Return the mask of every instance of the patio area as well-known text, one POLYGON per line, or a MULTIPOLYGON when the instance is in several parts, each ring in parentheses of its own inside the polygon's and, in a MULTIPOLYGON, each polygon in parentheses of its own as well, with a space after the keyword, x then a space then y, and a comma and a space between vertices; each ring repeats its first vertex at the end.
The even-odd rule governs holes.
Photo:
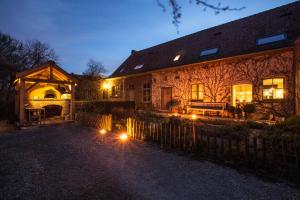
POLYGON ((74 123, 43 127, 36 127, 0 136, 0 172, 1 176, 0 187, 0 199, 173 199, 225 199, 274 199, 300 199, 300 190, 292 187, 285 183, 271 182, 246 174, 242 174, 232 169, 204 161, 200 162, 187 157, 161 151, 149 144, 130 141, 123 146, 114 136, 109 136, 105 140, 99 136, 98 130, 86 128, 74 123))

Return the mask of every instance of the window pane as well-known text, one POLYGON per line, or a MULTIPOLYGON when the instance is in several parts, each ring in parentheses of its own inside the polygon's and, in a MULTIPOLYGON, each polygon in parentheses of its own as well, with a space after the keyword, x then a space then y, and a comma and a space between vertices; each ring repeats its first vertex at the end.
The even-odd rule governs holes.
POLYGON ((192 99, 195 100, 197 99, 197 92, 192 92, 192 99))
POLYGON ((277 79, 273 79, 273 82, 274 88, 278 88, 283 89, 283 78, 275 78, 277 79))
POLYGON ((193 85, 192 86, 192 92, 197 92, 197 85, 195 84, 193 85))
POLYGON ((274 89, 273 95, 274 97, 274 99, 283 99, 284 97, 284 93, 283 89, 274 89))
POLYGON ((264 79, 263 82, 264 87, 265 86, 272 85, 272 79, 264 79))

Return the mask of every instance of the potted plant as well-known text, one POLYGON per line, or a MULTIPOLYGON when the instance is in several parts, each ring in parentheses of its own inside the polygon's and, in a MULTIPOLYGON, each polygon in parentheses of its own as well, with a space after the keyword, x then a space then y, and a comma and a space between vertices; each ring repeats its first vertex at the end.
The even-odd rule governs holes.
POLYGON ((242 116, 242 109, 240 107, 236 107, 234 111, 235 115, 235 119, 236 118, 240 119, 242 116))
POLYGON ((255 113, 256 109, 255 105, 253 104, 246 104, 243 108, 243 110, 245 114, 245 118, 247 119, 252 115, 250 114, 255 113))

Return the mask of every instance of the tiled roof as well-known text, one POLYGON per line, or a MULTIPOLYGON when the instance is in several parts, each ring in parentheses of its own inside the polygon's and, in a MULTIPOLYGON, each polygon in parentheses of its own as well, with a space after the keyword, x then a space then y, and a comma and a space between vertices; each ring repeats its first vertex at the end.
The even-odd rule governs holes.
POLYGON ((164 43, 142 50, 133 52, 110 77, 115 77, 146 72, 166 68, 223 58, 262 51, 292 46, 295 40, 300 37, 300 2, 299 1, 270 10, 254 15, 201 31, 164 43), (257 45, 257 39, 276 35, 285 33, 286 39, 277 42, 261 45, 257 45), (217 47, 217 53, 209 55, 200 56, 201 51, 210 50, 215 51, 217 47), (174 61, 175 55, 181 55, 178 61, 174 61))

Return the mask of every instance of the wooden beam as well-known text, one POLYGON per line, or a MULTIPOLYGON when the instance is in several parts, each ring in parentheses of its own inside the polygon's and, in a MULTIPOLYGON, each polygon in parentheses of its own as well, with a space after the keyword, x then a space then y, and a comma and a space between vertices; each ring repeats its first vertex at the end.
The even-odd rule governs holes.
POLYGON ((53 77, 53 68, 54 67, 50 66, 50 72, 49 76, 50 74, 49 79, 51 79, 52 81, 53 77))
POLYGON ((19 102, 20 106, 19 104, 19 118, 20 126, 23 126, 24 125, 25 115, 25 109, 24 105, 25 95, 25 81, 23 80, 21 80, 20 87, 19 102))
POLYGON ((70 108, 70 120, 74 120, 75 118, 75 85, 71 85, 71 93, 70 108))
POLYGON ((23 78, 22 80, 30 82, 45 83, 61 84, 69 84, 73 85, 76 84, 72 81, 66 81, 54 80, 44 79, 28 78, 23 78))
POLYGON ((26 93, 27 92, 39 83, 37 82, 33 84, 26 89, 26 93))

